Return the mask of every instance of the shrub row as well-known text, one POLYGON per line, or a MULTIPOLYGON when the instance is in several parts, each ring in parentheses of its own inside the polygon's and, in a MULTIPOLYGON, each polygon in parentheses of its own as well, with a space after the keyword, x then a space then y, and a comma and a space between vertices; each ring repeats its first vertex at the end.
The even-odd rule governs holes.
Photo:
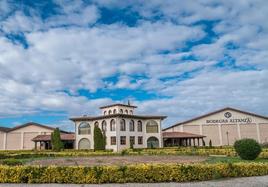
POLYGON ((227 177, 239 177, 268 175, 268 164, 258 163, 246 163, 226 164, 220 163, 222 164, 173 164, 159 165, 145 164, 126 166, 109 166, 87 167, 81 167, 77 166, 73 167, 60 167, 52 166, 48 167, 30 166, 0 166, 0 183, 68 183, 79 184, 110 183, 130 183, 175 182, 197 181, 201 181, 227 177))
MULTIPOLYGON (((123 151, 124 155, 204 155, 202 156, 211 155, 218 155, 237 156, 235 150, 232 148, 203 148, 183 147, 181 148, 170 148, 148 149, 136 149, 130 150, 132 149, 125 150, 123 151)), ((59 152, 47 151, 0 151, 0 159, 13 158, 20 159, 29 158, 52 157, 77 157, 81 156, 85 157, 90 156, 98 156, 121 155, 121 153, 114 152, 108 151, 86 151, 75 150, 71 151, 63 151, 59 152)), ((268 158, 268 149, 263 149, 263 150, 259 157, 262 158, 268 158)))

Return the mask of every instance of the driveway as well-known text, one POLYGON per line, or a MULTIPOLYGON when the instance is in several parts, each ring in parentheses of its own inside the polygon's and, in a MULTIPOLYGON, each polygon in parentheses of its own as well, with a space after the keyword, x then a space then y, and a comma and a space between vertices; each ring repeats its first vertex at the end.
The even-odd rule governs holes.
POLYGON ((78 184, 80 185, 70 184, 0 184, 0 187, 95 187, 99 186, 108 187, 160 187, 164 186, 177 187, 208 187, 206 186, 213 187, 264 187, 268 187, 268 175, 266 176, 254 177, 240 178, 224 179, 212 181, 199 182, 185 183, 155 183, 147 184, 149 183, 141 184, 136 183, 118 184, 113 184, 91 185, 84 185, 78 184))

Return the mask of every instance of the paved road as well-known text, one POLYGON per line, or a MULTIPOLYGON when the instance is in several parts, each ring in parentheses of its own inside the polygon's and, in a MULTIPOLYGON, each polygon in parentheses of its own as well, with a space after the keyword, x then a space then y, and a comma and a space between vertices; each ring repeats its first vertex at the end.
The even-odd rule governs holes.
POLYGON ((0 184, 0 187, 53 187, 95 187, 99 186, 108 187, 163 187, 161 186, 175 187, 226 187, 268 187, 268 175, 266 176, 256 177, 238 178, 230 179, 226 179, 211 181, 200 182, 186 183, 155 183, 147 184, 149 183, 143 184, 132 183, 124 184, 112 184, 92 185, 86 185, 64 184, 0 184))

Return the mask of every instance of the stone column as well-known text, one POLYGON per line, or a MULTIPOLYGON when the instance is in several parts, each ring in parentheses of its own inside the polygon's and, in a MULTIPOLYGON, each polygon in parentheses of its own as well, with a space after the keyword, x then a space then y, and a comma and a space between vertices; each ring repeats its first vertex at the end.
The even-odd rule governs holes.
POLYGON ((261 143, 260 132, 259 123, 256 123, 257 135, 258 142, 261 143))
POLYGON ((6 150, 6 149, 7 145, 6 147, 7 137, 7 133, 4 133, 3 147, 4 150, 6 150))
POLYGON ((241 135, 240 124, 237 124, 237 126, 238 138, 241 139, 241 135))
POLYGON ((221 147, 223 144, 222 135, 222 131, 221 126, 222 125, 218 124, 219 135, 220 145, 221 147))
POLYGON ((24 132, 21 132, 21 150, 23 150, 24 144, 24 132))

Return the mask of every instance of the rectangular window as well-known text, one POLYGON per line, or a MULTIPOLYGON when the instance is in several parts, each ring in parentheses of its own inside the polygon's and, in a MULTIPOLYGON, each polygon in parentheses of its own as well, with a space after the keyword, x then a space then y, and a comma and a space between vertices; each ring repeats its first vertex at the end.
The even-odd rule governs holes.
POLYGON ((130 136, 130 145, 133 144, 131 145, 135 145, 135 136, 130 136))
POLYGON ((143 144, 143 137, 142 136, 138 136, 138 143, 139 145, 143 144))
POLYGON ((111 138, 111 145, 116 145, 116 138, 117 137, 113 136, 111 138))
POLYGON ((126 136, 121 136, 120 139, 120 144, 122 145, 126 145, 126 136))

